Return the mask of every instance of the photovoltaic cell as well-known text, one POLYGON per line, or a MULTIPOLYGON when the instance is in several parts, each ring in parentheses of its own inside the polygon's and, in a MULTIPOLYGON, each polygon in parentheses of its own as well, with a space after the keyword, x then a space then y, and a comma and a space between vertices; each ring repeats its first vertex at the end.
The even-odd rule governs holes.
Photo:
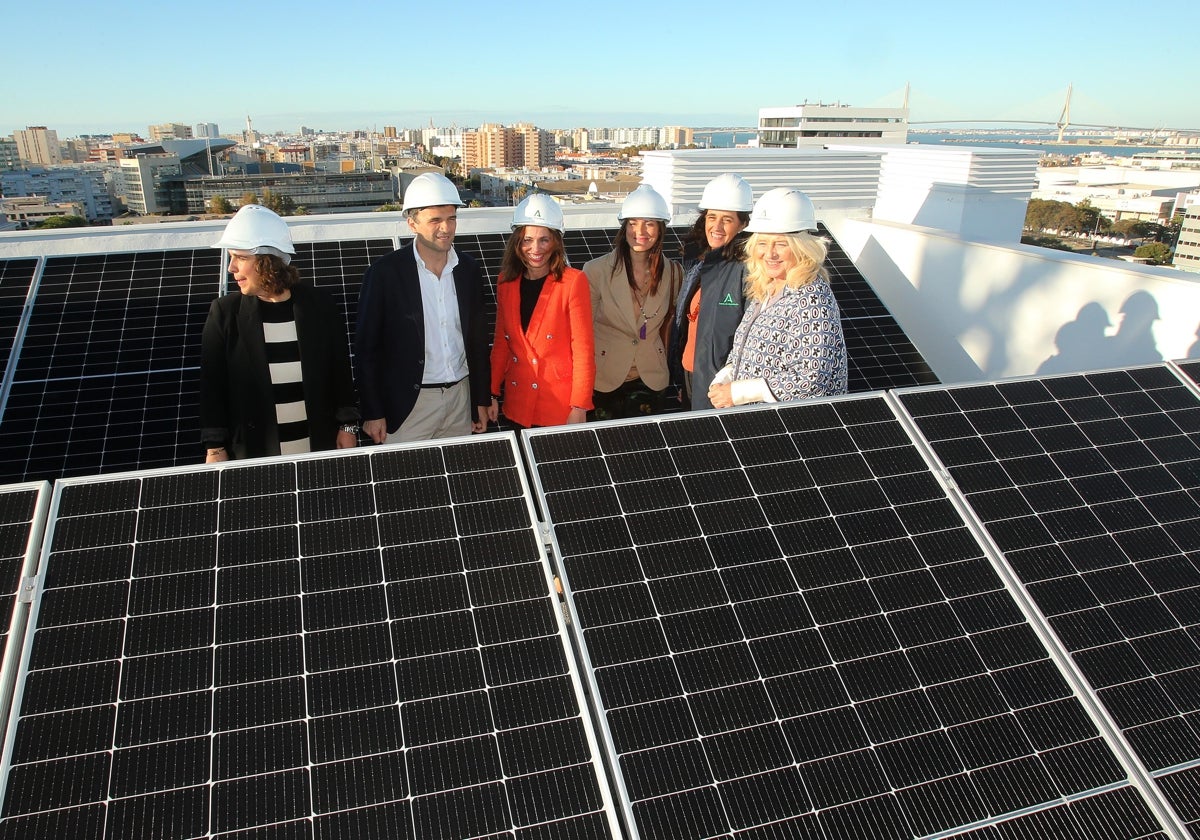
POLYGON ((0 837, 300 837, 307 838, 503 837, 604 837, 618 830, 550 581, 549 567, 534 527, 512 436, 327 456, 312 456, 59 482, 3 776, 0 837))
POLYGON ((943 463, 1119 730, 1194 836, 1200 836, 1195 794, 1200 764, 1200 453, 1200 398, 1165 365, 1145 368, 901 393, 900 400, 943 463))
POLYGON ((546 510, 578 638, 631 820, 642 838, 741 837, 1165 837, 1152 810, 1095 724, 884 398, 868 397, 526 433, 531 467, 546 510))

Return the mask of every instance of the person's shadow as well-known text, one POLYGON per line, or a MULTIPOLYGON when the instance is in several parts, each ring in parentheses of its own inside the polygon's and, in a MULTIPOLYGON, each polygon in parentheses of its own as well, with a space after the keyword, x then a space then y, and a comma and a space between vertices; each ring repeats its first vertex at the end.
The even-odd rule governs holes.
POLYGON ((1157 347, 1153 331, 1154 322, 1159 320, 1159 309, 1156 299, 1148 292, 1140 290, 1132 293, 1125 301, 1119 310, 1122 317, 1116 334, 1109 338, 1110 362, 1106 367, 1121 367, 1161 362, 1163 358, 1157 347))
POLYGON ((1038 375, 1078 372, 1106 367, 1109 350, 1107 331, 1111 324, 1108 314, 1098 302, 1090 302, 1080 309, 1075 319, 1062 325, 1055 336, 1055 345, 1058 351, 1043 362, 1036 371, 1038 375))

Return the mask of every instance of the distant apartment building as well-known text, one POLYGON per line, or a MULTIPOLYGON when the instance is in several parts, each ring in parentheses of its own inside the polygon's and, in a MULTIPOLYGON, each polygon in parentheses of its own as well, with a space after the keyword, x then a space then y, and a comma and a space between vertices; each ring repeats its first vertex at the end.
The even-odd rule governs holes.
POLYGON ((274 151, 273 158, 275 162, 281 163, 302 164, 309 159, 309 147, 306 145, 289 145, 279 147, 274 151))
POLYGON ((391 173, 358 171, 343 173, 317 171, 313 173, 291 174, 235 175, 219 177, 190 178, 179 180, 174 187, 174 201, 177 213, 202 213, 207 211, 210 199, 219 195, 237 206, 245 194, 250 193, 262 198, 265 190, 276 196, 288 196, 297 207, 303 207, 313 213, 326 213, 368 211, 396 200, 391 173))
POLYGON ((506 167, 527 167, 534 168, 551 165, 554 160, 554 147, 552 134, 528 123, 519 123, 511 127, 485 122, 477 130, 462 132, 462 157, 464 170, 506 167))
POLYGON ((47 166, 58 164, 62 162, 62 153, 56 130, 49 129, 45 126, 29 126, 24 130, 16 130, 13 135, 20 159, 29 163, 47 166))
POLYGON ((152 125, 148 128, 151 142, 155 142, 163 140, 176 140, 193 139, 192 127, 186 125, 174 123, 163 123, 165 124, 152 125))
POLYGON ((105 178, 106 166, 58 166, 49 168, 36 167, 0 173, 0 193, 7 197, 37 197, 46 203, 69 204, 80 207, 78 213, 92 222, 112 220, 114 214, 112 197, 109 193, 105 178))
POLYGON ((15 140, 8 138, 0 138, 0 172, 7 171, 11 171, 22 168, 22 164, 15 140))
POLYGON ((907 142, 908 108, 862 108, 838 104, 806 103, 802 105, 760 108, 757 138, 758 146, 765 148, 796 148, 808 146, 820 147, 828 143, 903 144, 907 142))
POLYGON ((123 198, 129 211, 142 215, 172 212, 170 194, 170 181, 178 179, 182 174, 181 160, 178 155, 140 155, 134 158, 126 158, 119 161, 120 178, 115 181, 119 198, 123 198))
POLYGON ((384 125, 383 136, 386 138, 392 139, 397 138, 397 126, 384 125))
POLYGON ((208 138, 215 139, 220 137, 219 129, 217 123, 199 123, 194 126, 193 138, 200 139, 208 138))
POLYGON ((1200 274, 1200 202, 1188 207, 1183 218, 1181 229, 1177 241, 1172 264, 1175 268, 1200 274))
POLYGON ((694 144, 694 132, 692 128, 679 126, 667 126, 662 129, 660 145, 677 148, 689 146, 694 144))

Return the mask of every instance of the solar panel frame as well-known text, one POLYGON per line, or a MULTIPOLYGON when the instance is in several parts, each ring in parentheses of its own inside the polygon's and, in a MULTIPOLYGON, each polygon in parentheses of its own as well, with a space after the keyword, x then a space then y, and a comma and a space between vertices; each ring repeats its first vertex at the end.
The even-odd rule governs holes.
MULTIPOLYGON (((796 514, 812 504, 822 504, 853 532, 896 534, 890 517, 877 517, 864 502, 863 467, 867 477, 874 475, 896 500, 891 505, 909 506, 903 522, 924 540, 922 551, 970 551, 978 556, 971 566, 990 569, 992 559, 978 541, 963 507, 947 497, 920 449, 920 439, 913 439, 890 403, 875 395, 867 397, 843 397, 803 404, 803 411, 827 414, 826 434, 810 429, 803 432, 778 419, 789 411, 788 407, 750 408, 601 424, 579 431, 567 428, 525 431, 522 435, 538 500, 547 512, 553 550, 559 564, 573 628, 599 721, 596 728, 602 734, 611 766, 625 769, 615 780, 631 831, 645 837, 734 835, 741 836, 817 836, 894 836, 958 836, 960 832, 1000 830, 1024 837, 1040 819, 1066 820, 1073 828, 1060 836, 1088 837, 1094 810, 1104 811, 1129 798, 1124 833, 1115 836, 1164 836, 1158 823, 1160 802, 1145 796, 1144 781, 1132 773, 1091 718, 1089 707, 1078 703, 1077 686, 1064 679, 1054 658, 1054 649, 1033 633, 1033 647, 1041 646, 1042 676, 1062 681, 1065 694, 1051 705, 1072 704, 1074 718, 1088 721, 1092 733, 1083 742, 1055 743, 1053 715, 1039 729, 1037 755, 1052 755, 1056 784, 1065 785, 1058 805, 1041 809, 1036 798, 1014 808, 995 827, 980 813, 946 811, 944 796, 965 777, 953 775, 907 788, 903 812, 877 774, 885 771, 861 763, 861 747, 885 744, 901 749, 886 772, 899 772, 903 744, 912 743, 912 735, 929 729, 913 712, 883 712, 875 717, 870 742, 847 741, 833 749, 819 748, 816 761, 797 757, 790 767, 806 766, 807 805, 788 811, 788 797, 802 797, 793 781, 777 775, 790 765, 786 753, 774 763, 783 768, 756 783, 760 795, 775 803, 766 823, 754 829, 739 821, 747 818, 743 808, 756 794, 709 795, 745 770, 709 775, 714 752, 706 747, 682 749, 706 738, 699 716, 681 730, 679 715, 686 706, 695 717, 697 698, 715 696, 724 684, 754 685, 756 666, 759 680, 777 681, 805 675, 805 681, 795 684, 791 696, 817 705, 777 712, 776 723, 785 718, 793 723, 842 709, 848 688, 851 702, 884 708, 880 703, 897 689, 886 687, 901 674, 879 664, 871 669, 852 667, 856 657, 879 652, 882 626, 872 619, 852 633, 839 633, 827 638, 843 650, 834 656, 834 683, 816 678, 832 670, 819 657, 804 664, 794 663, 777 672, 764 671, 762 664, 798 656, 792 645, 766 642, 816 630, 793 629, 774 637, 801 605, 792 598, 791 604, 763 612, 761 599, 782 596, 758 575, 738 574, 739 595, 730 595, 729 580, 739 564, 765 570, 782 557, 791 568, 782 578, 801 593, 834 593, 854 581, 836 573, 838 563, 805 570, 802 578, 792 556, 821 557, 843 551, 814 514, 796 514), (723 495, 720 488, 734 485, 737 474, 720 456, 720 446, 703 443, 725 435, 755 487, 749 495, 759 501, 778 491, 794 495, 790 507, 761 505, 762 512, 755 515, 746 506, 729 506, 742 490, 723 495), (637 731, 650 738, 649 746, 631 747, 629 726, 613 722, 613 716, 640 707, 680 703, 680 711, 639 724, 637 731), (1072 780, 1066 767, 1107 762, 1120 767, 1121 783, 1111 779, 1088 792, 1070 786, 1082 784, 1083 775, 1072 780), (778 438, 787 434, 796 448, 787 467, 794 477, 783 481, 762 446, 763 438, 778 438), (747 659, 717 652, 737 649, 738 629, 712 611, 725 598, 743 628, 747 619, 760 629, 746 632, 752 646, 747 659), (661 581, 676 575, 690 584, 684 589, 673 587, 672 592, 688 594, 678 606, 686 620, 673 620, 661 605, 661 581), (702 670, 678 664, 687 657, 711 660, 724 675, 714 684, 703 683, 702 670), (629 767, 629 757, 653 753, 658 738, 669 747, 671 757, 629 767), (950 510, 959 521, 953 541, 930 527, 950 510), (845 762, 825 786, 811 787, 823 771, 813 768, 834 759, 845 762), (767 532, 783 533, 792 545, 746 542, 746 535, 767 532), (827 495, 824 501, 810 497, 813 484, 820 490, 843 483, 845 492, 827 495), (654 486, 645 492, 622 495, 621 489, 636 478, 654 486), (733 563, 722 563, 717 552, 730 552, 740 541, 743 556, 733 563), (667 639, 648 644, 636 628, 650 628, 648 639, 656 637, 655 626, 662 627, 667 639), (924 488, 914 500, 905 486, 923 475, 924 488), (646 810, 648 802, 671 800, 671 795, 679 798, 657 812, 646 810), (673 526, 664 518, 677 503, 683 512, 673 526), (915 830, 909 822, 915 813, 925 813, 923 830, 915 830), (671 483, 683 481, 687 501, 680 503, 671 483), (712 588, 714 573, 728 588, 724 595, 712 588), (902 739, 896 725, 908 726, 917 721, 915 730, 902 739), (680 460, 679 448, 695 447, 696 456, 680 460), (677 550, 661 540, 684 538, 684 548, 677 550), (861 789, 846 795, 849 779, 861 782, 861 789), (698 498, 689 495, 701 486, 711 495, 698 498), (717 561, 715 568, 704 548, 705 539, 717 561), (589 462, 600 461, 604 466, 593 471, 589 462), (607 588, 608 596, 591 598, 607 588), (708 578, 708 583, 697 584, 695 578, 708 578), (1066 757, 1082 749, 1078 759, 1066 757), (763 513, 770 523, 764 531, 763 513), (725 515, 733 521, 718 524, 725 515), (675 665, 648 666, 669 661, 675 665), (663 796, 673 789, 683 793, 663 796), (572 473, 583 482, 571 482, 572 473), (576 494, 578 499, 556 497, 576 494), (649 586, 649 595, 638 593, 649 586), (655 519, 661 533, 655 534, 655 519)), ((990 695, 1002 705, 993 712, 983 711, 982 719, 1013 721, 1011 709, 1019 709, 1024 729, 1035 725, 1032 702, 1022 698, 1038 696, 1038 689, 1023 675, 1019 652, 1031 644, 1028 631, 1016 656, 1006 649, 1017 641, 1003 622, 994 627, 995 611, 1005 604, 1020 617, 1009 628, 1030 630, 1029 618, 998 576, 993 596, 980 592, 971 575, 950 574, 958 564, 939 569, 938 583, 955 601, 959 638, 991 641, 978 655, 987 656, 986 674, 1006 675, 997 682, 1007 701, 992 686, 990 695)), ((932 625, 924 614, 920 620, 906 621, 902 649, 911 644, 924 649, 919 684, 931 683, 943 691, 938 714, 946 715, 963 704, 984 702, 968 693, 952 699, 977 679, 950 654, 954 638, 925 637, 932 625)), ((807 602, 808 627, 837 627, 821 623, 836 619, 850 630, 862 615, 843 611, 863 598, 863 594, 807 602)), ((858 563, 897 582, 910 576, 911 559, 888 552, 865 551, 858 563)), ((1028 784, 1040 789, 1031 765, 1003 782, 999 776, 987 781, 1004 763, 992 767, 976 766, 973 777, 990 798, 1003 788, 1028 784)), ((992 734, 968 735, 972 717, 949 721, 958 736, 957 746, 975 743, 982 756, 1005 740, 992 734)), ((723 715, 748 715, 752 729, 770 728, 770 714, 754 710, 759 703, 746 699, 721 706, 723 715)), ((886 615, 925 610, 937 608, 937 600, 922 608, 920 595, 910 604, 871 586, 886 615)), ((795 728, 788 735, 788 744, 834 742, 838 727, 812 725, 803 741, 795 728)), ((1013 772, 1029 761, 1016 756, 1013 772)), ((767 689, 773 703, 782 696, 767 689)), ((902 543, 892 538, 879 546, 902 543)), ((854 549, 854 540, 846 535, 845 541, 854 549)))
POLYGON ((620 830, 540 535, 515 440, 511 434, 63 480, 55 486, 27 641, 20 650, 19 686, 0 769, 0 837, 44 833, 80 837, 123 836, 148 830, 182 838, 271 828, 281 836, 398 837, 415 825, 445 836, 473 836, 520 828, 520 835, 617 836, 620 830), (446 798, 456 791, 492 812, 476 825, 446 798), (405 738, 397 749, 387 733, 404 722, 405 738), (495 825, 497 807, 512 817, 511 826, 495 825), (466 733, 445 740, 455 726, 466 733))
MULTIPOLYGON (((52 492, 48 482, 28 482, 0 487, 0 557, 3 573, 0 577, 0 707, 7 715, 14 691, 19 654, 26 630, 32 595, 32 582, 35 576, 52 492)), ((6 733, 0 732, 0 747, 6 733)))

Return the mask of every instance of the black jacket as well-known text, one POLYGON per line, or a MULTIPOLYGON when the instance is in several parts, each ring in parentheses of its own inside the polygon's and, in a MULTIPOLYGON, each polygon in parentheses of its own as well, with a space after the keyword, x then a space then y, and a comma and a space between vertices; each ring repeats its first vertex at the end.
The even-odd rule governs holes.
MULTIPOLYGON (((389 433, 396 431, 408 416, 416 402, 423 379, 426 340, 422 298, 414 247, 412 240, 405 240, 399 249, 376 261, 365 274, 360 293, 355 341, 355 365, 364 420, 385 419, 389 433)), ((485 313, 482 275, 474 258, 457 250, 458 263, 453 271, 473 406, 490 406, 490 374, 489 339, 485 313)), ((472 408, 472 423, 477 418, 472 408)))
MULTIPOLYGON (((698 289, 702 291, 694 360, 691 409, 709 409, 713 407, 707 396, 708 388, 716 374, 725 364, 733 343, 733 336, 745 311, 744 292, 745 264, 740 260, 730 260, 725 255, 731 245, 718 251, 709 251, 704 256, 698 278, 693 278, 693 266, 698 262, 696 257, 684 259, 684 280, 677 299, 668 354, 673 384, 678 386, 683 384, 682 355, 691 323, 687 320, 687 312, 692 298, 698 289)), ((744 247, 745 234, 740 234, 736 244, 744 247)))
MULTIPOLYGON (((280 454, 274 402, 258 298, 233 292, 212 302, 202 338, 200 419, 202 443, 207 447, 225 446, 231 458, 240 459, 280 454)), ((327 294, 303 283, 291 289, 301 360, 301 369, 310 439, 313 450, 335 449, 338 426, 358 420, 344 318, 327 294)))

